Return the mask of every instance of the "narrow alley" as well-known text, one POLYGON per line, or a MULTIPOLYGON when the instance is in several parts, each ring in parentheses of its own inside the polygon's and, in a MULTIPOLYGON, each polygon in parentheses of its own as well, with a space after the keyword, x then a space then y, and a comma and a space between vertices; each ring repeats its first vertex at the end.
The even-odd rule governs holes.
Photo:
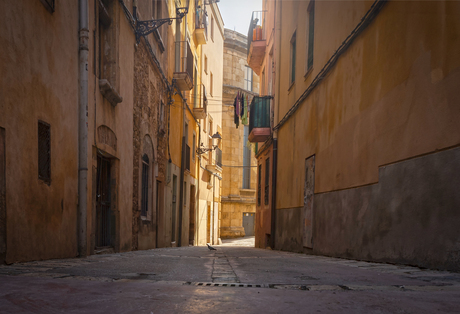
POLYGON ((415 267, 373 263, 261 249, 250 247, 253 238, 242 238, 238 240, 227 240, 212 252, 205 247, 191 247, 169 248, 111 254, 93 255, 86 258, 61 259, 14 264, 0 267, 0 313, 218 313, 416 313, 457 312, 460 307, 460 274, 443 271, 426 270, 415 267))

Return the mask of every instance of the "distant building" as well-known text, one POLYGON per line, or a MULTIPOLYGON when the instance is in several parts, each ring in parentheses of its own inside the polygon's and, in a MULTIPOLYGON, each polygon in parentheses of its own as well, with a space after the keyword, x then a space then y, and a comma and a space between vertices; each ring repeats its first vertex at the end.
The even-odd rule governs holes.
MULTIPOLYGON (((301 252, 364 260, 407 264, 460 271, 460 200, 459 196, 460 174, 460 96, 458 89, 460 82, 459 43, 460 3, 455 1, 311 1, 264 1, 264 13, 254 13, 250 28, 248 63, 261 77, 264 94, 273 95, 272 110, 263 110, 255 116, 262 121, 272 120, 270 132, 258 137, 254 142, 265 142, 258 150, 258 193, 263 201, 257 207, 256 246, 301 252)), ((253 124, 250 130, 250 137, 259 135, 267 125, 253 124)))
POLYGON ((247 235, 254 235, 255 212, 256 164, 254 152, 248 144, 249 126, 240 124, 238 128, 235 124, 233 103, 238 92, 248 95, 250 100, 259 93, 259 78, 247 64, 247 37, 235 31, 225 29, 223 76, 223 103, 222 107, 223 139, 223 167, 221 225, 220 230, 222 238, 241 237, 247 235))

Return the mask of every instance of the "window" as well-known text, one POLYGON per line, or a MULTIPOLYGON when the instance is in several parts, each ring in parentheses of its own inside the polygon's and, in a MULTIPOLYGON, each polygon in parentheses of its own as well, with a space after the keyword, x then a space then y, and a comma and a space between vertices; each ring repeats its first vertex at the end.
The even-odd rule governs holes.
POLYGON ((50 125, 40 120, 38 123, 38 174, 39 178, 49 185, 50 185, 51 177, 50 173, 51 169, 51 156, 50 125))
POLYGON ((192 156, 192 160, 195 161, 196 147, 196 135, 194 131, 193 133, 192 140, 193 138, 192 147, 192 153, 191 151, 192 156))
POLYGON ((214 73, 210 72, 210 95, 213 96, 213 74, 214 73))
POLYGON ((148 208, 148 198, 149 192, 148 194, 149 186, 149 159, 148 157, 145 153, 142 157, 142 174, 141 195, 141 216, 145 217, 147 216, 148 208))
POLYGON ((162 0, 152 0, 152 19, 160 19, 162 16, 162 12, 161 4, 162 0))
POLYGON ((265 181, 264 200, 264 204, 267 205, 268 205, 269 201, 269 183, 270 165, 270 161, 268 157, 265 162, 265 181))
POLYGON ((290 64, 290 85, 292 85, 295 81, 295 76, 296 58, 296 32, 294 32, 294 33, 291 40, 291 50, 290 59, 291 57, 290 64))
POLYGON ((204 57, 204 70, 207 75, 208 72, 208 59, 206 55, 204 57))
POLYGON ((243 151, 243 189, 250 189, 250 181, 251 161, 251 150, 248 144, 249 127, 248 125, 244 125, 244 130, 243 151))
POLYGON ((213 42, 214 40, 214 19, 212 15, 211 17, 211 38, 213 42))
MULTIPOLYGON (((209 116, 208 122, 209 120, 208 137, 208 147, 212 147, 213 143, 212 137, 213 133, 213 121, 211 116, 209 116)), ((212 156, 213 152, 211 149, 208 154, 208 157, 209 163, 212 163, 212 156)))
POLYGON ((265 67, 262 72, 262 85, 260 89, 260 95, 266 95, 266 91, 265 82, 266 82, 265 75, 265 67))
POLYGON ((158 123, 160 133, 163 133, 164 135, 165 129, 165 122, 166 124, 165 117, 165 105, 163 101, 160 101, 159 114, 159 125, 158 123))
POLYGON ((306 72, 308 72, 313 66, 313 61, 314 39, 314 14, 315 4, 314 0, 312 0, 310 3, 308 10, 308 20, 307 31, 308 29, 307 36, 307 63, 306 72))
POLYGON ((258 168, 258 184, 257 199, 257 203, 259 207, 261 204, 261 179, 262 165, 259 165, 258 168))
POLYGON ((250 67, 246 66, 245 65, 244 78, 244 89, 249 90, 247 91, 252 91, 252 90, 253 70, 250 67))

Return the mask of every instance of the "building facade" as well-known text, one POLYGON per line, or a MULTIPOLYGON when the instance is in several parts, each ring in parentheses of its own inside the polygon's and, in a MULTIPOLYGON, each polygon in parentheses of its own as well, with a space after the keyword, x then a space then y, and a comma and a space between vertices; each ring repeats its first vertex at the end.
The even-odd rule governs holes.
MULTIPOLYGON (((263 5, 273 17, 272 29, 266 29, 265 33, 274 33, 275 79, 273 93, 274 99, 272 132, 257 155, 259 169, 264 169, 264 164, 270 155, 268 208, 259 205, 258 210, 270 215, 270 219, 259 222, 264 231, 256 238, 259 248, 265 245, 263 238, 269 230, 271 246, 278 249, 373 261, 400 263, 440 269, 459 270, 459 232, 457 227, 460 220, 458 185, 460 130, 453 118, 460 115, 459 96, 456 87, 460 81, 460 66, 455 56, 460 53, 458 34, 460 5, 452 1, 422 2, 378 1, 332 1, 278 2, 270 10, 268 1, 263 5)), ((257 50, 258 43, 250 43, 253 49, 248 58, 250 65, 257 59, 266 60, 271 50, 257 50)))
POLYGON ((222 238, 230 238, 254 235, 256 188, 256 160, 254 156, 254 151, 248 144, 249 126, 241 124, 238 128, 235 124, 234 100, 238 93, 243 93, 249 96, 250 101, 259 91, 259 78, 247 64, 247 37, 235 31, 225 29, 225 34, 223 62, 223 103, 222 107, 223 139, 223 171, 221 225, 220 230, 222 238))
MULTIPOLYGON (((92 254, 195 244, 197 219, 196 213, 199 166, 196 155, 202 105, 195 105, 193 97, 201 84, 203 35, 207 27, 199 10, 205 6, 203 1, 175 1, 81 0, 69 5, 56 1, 37 0, 30 3, 19 1, 5 6, 1 14, 3 30, 0 35, 1 50, 0 119, 0 262, 11 263, 21 261, 81 256, 92 254), (155 30, 144 21, 172 19, 155 30), (27 24, 21 23, 26 19, 34 22, 27 24)), ((214 65, 213 75, 217 78, 216 96, 219 92, 221 71, 218 66, 214 65)), ((215 28, 216 52, 223 41, 215 28)), ((218 7, 214 3, 213 19, 219 19, 218 7)), ((217 133, 221 122, 217 120, 213 128, 217 133)), ((219 199, 220 188, 215 188, 215 199, 219 199)), ((215 23, 222 25, 222 18, 215 23)))
POLYGON ((221 193, 222 169, 222 114, 221 110, 222 102, 222 86, 223 76, 222 71, 224 34, 223 21, 217 3, 203 4, 204 11, 201 16, 205 19, 207 43, 201 48, 201 64, 199 80, 200 84, 197 88, 198 99, 194 102, 194 110, 200 118, 200 124, 194 132, 194 136, 198 136, 195 150, 196 170, 198 174, 198 195, 197 200, 195 245, 219 244, 220 234, 219 230, 221 203, 220 197, 221 193), (205 109, 200 106, 199 101, 205 104, 205 109))

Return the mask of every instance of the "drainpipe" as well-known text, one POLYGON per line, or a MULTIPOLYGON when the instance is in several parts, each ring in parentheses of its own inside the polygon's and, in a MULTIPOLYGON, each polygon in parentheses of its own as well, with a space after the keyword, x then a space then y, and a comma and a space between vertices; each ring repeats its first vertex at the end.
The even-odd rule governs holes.
POLYGON ((77 229, 78 253, 81 258, 87 256, 87 184, 88 162, 88 123, 87 119, 88 115, 88 59, 89 47, 88 4, 88 0, 79 0, 79 18, 80 22, 79 33, 79 158, 78 181, 78 210, 77 208, 78 222, 77 229))
MULTIPOLYGON (((280 71, 281 49, 281 31, 282 25, 281 21, 282 11, 282 1, 278 0, 275 5, 275 35, 277 47, 275 47, 275 77, 276 87, 274 105, 274 125, 277 125, 279 118, 280 88, 280 81, 279 77, 280 71)), ((272 186, 271 209, 271 246, 273 250, 275 248, 276 226, 276 196, 277 188, 276 190, 277 182, 277 157, 278 145, 277 136, 278 130, 273 131, 273 151, 272 174, 272 186)))

